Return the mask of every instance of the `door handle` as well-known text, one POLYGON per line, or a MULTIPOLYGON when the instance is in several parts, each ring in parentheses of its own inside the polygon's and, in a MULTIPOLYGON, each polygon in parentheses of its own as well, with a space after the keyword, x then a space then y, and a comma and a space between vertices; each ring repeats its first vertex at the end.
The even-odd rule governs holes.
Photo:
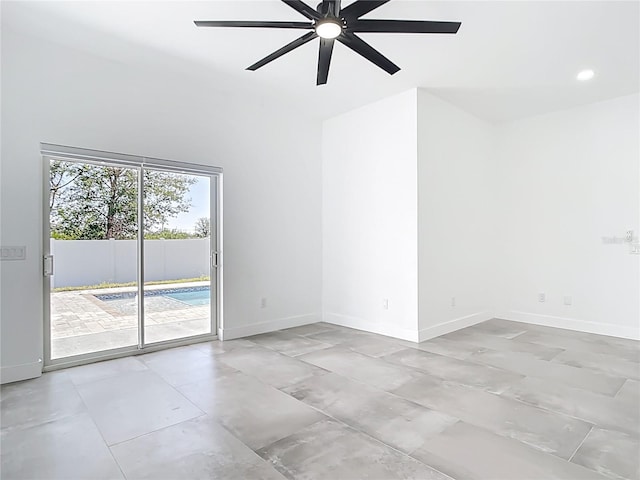
POLYGON ((45 277, 53 276, 54 272, 54 256, 52 255, 45 255, 43 258, 43 273, 45 277))
POLYGON ((215 251, 211 253, 211 264, 212 268, 218 268, 218 258, 219 252, 217 251, 215 251))

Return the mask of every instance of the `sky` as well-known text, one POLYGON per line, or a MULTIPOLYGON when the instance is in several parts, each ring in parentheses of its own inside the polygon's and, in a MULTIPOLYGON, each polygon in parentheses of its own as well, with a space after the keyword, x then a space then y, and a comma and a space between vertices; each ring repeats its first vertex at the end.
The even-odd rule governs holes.
POLYGON ((170 229, 177 229, 189 232, 193 232, 195 224, 198 218, 205 217, 210 218, 210 181, 209 177, 195 177, 199 181, 191 186, 189 194, 192 206, 188 212, 179 214, 176 218, 170 219, 165 228, 170 229))

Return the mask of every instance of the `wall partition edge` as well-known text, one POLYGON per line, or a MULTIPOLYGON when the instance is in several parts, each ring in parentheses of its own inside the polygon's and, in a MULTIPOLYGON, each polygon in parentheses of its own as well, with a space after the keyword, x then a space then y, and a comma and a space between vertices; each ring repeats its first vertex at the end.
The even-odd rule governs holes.
MULTIPOLYGON (((44 316, 44 358, 42 362, 44 372, 100 361, 118 358, 216 339, 223 324, 222 278, 223 266, 222 234, 223 212, 222 205, 223 171, 221 167, 204 165, 158 158, 52 144, 42 142, 39 147, 44 164, 43 187, 43 236, 42 267, 44 298, 43 312, 44 316), (44 265, 47 258, 51 254, 50 247, 49 200, 48 196, 50 167, 49 163, 51 159, 56 159, 101 165, 106 164, 134 168, 139 172, 139 190, 143 182, 144 167, 157 168, 170 172, 210 176, 215 185, 215 195, 210 194, 211 212, 215 215, 216 221, 215 237, 211 234, 210 252, 216 254, 216 264, 210 263, 211 278, 215 277, 215 291, 211 290, 216 299, 211 306, 212 322, 211 333, 173 340, 155 342, 150 345, 144 345, 144 329, 142 323, 143 310, 139 311, 139 326, 138 345, 87 354, 76 355, 55 360, 51 358, 51 345, 50 278, 45 274, 44 265)), ((138 278, 139 300, 144 301, 140 292, 144 287, 144 239, 143 216, 139 214, 138 254, 140 259, 138 263, 138 278)), ((139 212, 143 207, 143 195, 140 189, 138 205, 139 212)))

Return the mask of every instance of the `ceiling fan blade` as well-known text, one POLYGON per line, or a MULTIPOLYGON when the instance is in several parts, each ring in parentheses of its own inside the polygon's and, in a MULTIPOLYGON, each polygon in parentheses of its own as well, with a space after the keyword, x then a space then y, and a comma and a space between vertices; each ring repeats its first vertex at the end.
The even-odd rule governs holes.
POLYGON ((199 27, 236 27, 259 28, 275 28, 298 29, 312 29, 313 27, 312 23, 300 22, 276 21, 194 21, 195 25, 199 27))
POLYGON ((392 75, 401 69, 400 68, 364 41, 352 33, 348 32, 345 32, 336 39, 338 40, 351 49, 387 72, 392 75))
POLYGON ((351 19, 355 19, 370 12, 375 9, 390 1, 391 0, 358 0, 341 10, 340 15, 345 18, 351 19))
POLYGON ((286 4, 306 17, 312 20, 317 20, 321 18, 320 13, 310 6, 300 0, 281 0, 286 4))
POLYGON ((323 85, 327 83, 327 81, 334 43, 334 39, 327 39, 321 38, 320 40, 319 55, 318 64, 317 81, 317 85, 323 85))
POLYGON ((316 31, 312 31, 293 41, 247 68, 247 70, 255 71, 256 70, 287 53, 307 43, 317 37, 316 31))
POLYGON ((457 33, 461 25, 461 22, 431 21, 395 20, 358 20, 348 25, 349 29, 354 32, 373 32, 396 33, 426 33, 453 34, 457 33))

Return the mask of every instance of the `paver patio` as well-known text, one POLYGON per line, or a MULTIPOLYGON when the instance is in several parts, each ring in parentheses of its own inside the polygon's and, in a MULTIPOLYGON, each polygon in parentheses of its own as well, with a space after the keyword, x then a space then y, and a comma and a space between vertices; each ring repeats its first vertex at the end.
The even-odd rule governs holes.
MULTIPOLYGON (((51 330, 52 358, 59 358, 68 356, 129 346, 138 344, 138 331, 137 298, 109 301, 100 300, 97 295, 125 293, 136 293, 136 287, 122 287, 118 288, 51 292, 51 330)), ((210 304, 194 306, 163 296, 157 296, 145 296, 145 343, 149 343, 210 333, 210 304)), ((191 282, 148 286, 144 287, 146 291, 208 286, 210 282, 191 282)))

